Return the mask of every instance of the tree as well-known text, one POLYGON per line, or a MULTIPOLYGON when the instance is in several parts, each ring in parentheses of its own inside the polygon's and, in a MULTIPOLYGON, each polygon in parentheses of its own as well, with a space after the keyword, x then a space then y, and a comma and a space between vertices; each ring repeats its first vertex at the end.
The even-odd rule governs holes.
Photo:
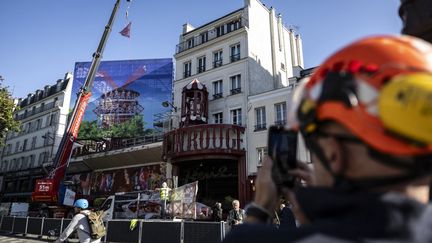
POLYGON ((8 132, 13 131, 18 131, 19 129, 19 122, 14 119, 14 113, 18 108, 14 103, 13 99, 7 87, 3 87, 0 79, 0 146, 4 145, 4 140, 8 132))

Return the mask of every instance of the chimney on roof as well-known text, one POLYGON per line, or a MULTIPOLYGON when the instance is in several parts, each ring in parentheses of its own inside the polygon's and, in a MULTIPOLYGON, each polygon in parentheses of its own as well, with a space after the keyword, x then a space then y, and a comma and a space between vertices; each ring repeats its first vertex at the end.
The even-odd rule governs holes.
POLYGON ((45 87, 44 85, 44 90, 43 97, 47 97, 49 92, 50 85, 46 85, 45 87))
POLYGON ((183 34, 185 34, 195 29, 191 24, 187 23, 186 22, 183 26, 183 34))
POLYGON ((58 81, 57 79, 56 86, 56 92, 59 92, 61 89, 63 82, 62 78, 61 80, 60 78, 58 81))

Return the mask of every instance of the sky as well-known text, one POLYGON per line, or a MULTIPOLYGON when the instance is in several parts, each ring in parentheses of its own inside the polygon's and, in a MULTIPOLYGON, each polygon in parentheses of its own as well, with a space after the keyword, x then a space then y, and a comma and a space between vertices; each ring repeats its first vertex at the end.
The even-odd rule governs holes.
MULTIPOLYGON (((0 74, 4 79, 3 85, 9 86, 15 97, 24 97, 48 84, 53 84, 59 79, 63 78, 66 72, 73 72, 75 62, 91 61, 93 53, 96 49, 115 2, 114 0, 0 0, 0 74)), ((261 0, 265 5, 274 7, 277 13, 281 13, 285 26, 298 26, 297 32, 302 36, 305 68, 317 66, 334 51, 359 38, 370 35, 383 34, 399 34, 402 24, 397 13, 399 0, 261 0)), ((122 0, 120 8, 103 56, 103 61, 116 60, 159 58, 172 58, 182 30, 182 25, 187 22, 197 27, 209 22, 244 6, 244 0, 166 0, 162 1, 132 0, 129 10, 129 19, 132 23, 131 38, 122 37, 119 33, 128 23, 126 17, 127 1, 122 0)))

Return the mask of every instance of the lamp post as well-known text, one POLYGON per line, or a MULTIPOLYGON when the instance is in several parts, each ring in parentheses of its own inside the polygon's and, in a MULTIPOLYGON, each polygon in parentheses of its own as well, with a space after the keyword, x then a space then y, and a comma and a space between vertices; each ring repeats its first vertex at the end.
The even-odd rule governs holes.
POLYGON ((178 107, 177 109, 177 107, 173 105, 174 104, 168 101, 163 101, 162 104, 163 107, 171 107, 175 113, 176 112, 177 112, 178 107))

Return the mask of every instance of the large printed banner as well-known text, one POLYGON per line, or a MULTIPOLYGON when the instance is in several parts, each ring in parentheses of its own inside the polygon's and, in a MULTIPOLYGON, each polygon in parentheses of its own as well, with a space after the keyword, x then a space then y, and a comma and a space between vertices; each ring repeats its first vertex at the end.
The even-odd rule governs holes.
MULTIPOLYGON (((163 107, 161 102, 171 100, 172 85, 173 79, 173 66, 172 59, 168 58, 162 59, 125 60, 121 61, 102 61, 96 74, 94 84, 92 88, 92 95, 86 110, 79 134, 79 138, 84 139, 106 137, 138 137, 147 135, 152 133, 158 128, 153 126, 155 118, 155 115, 169 111, 169 108, 163 107)), ((71 103, 71 110, 77 98, 75 94, 78 92, 84 83, 90 68, 90 62, 76 62, 75 67, 71 103)))
POLYGON ((74 190, 79 194, 86 195, 95 194, 104 195, 113 194, 117 192, 126 192, 146 190, 154 190, 161 187, 162 183, 166 180, 166 168, 164 164, 158 164, 156 165, 152 165, 137 167, 112 170, 70 175, 65 180, 71 181, 74 186, 74 190))

